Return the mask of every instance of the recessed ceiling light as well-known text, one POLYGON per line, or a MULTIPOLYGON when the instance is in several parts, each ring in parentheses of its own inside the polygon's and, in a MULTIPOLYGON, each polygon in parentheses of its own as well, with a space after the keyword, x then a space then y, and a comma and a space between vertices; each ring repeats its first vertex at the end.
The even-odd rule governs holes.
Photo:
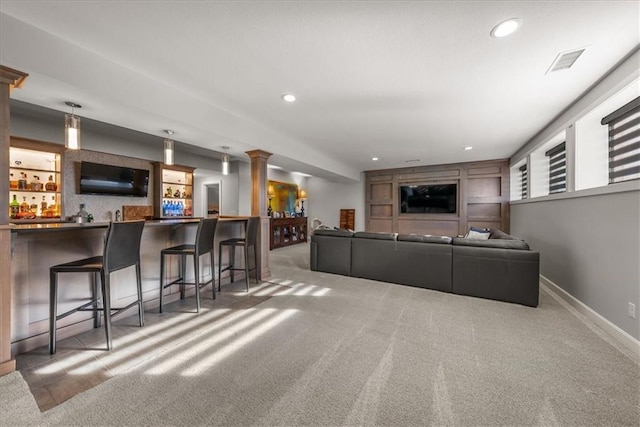
POLYGON ((468 151, 473 149, 473 147, 471 146, 467 146, 463 148, 465 149, 463 150, 468 151))
POLYGON ((372 160, 373 161, 377 161, 380 159, 377 157, 372 157, 371 161, 372 160))
POLYGON ((490 33, 491 37, 498 38, 504 37, 509 35, 515 32, 522 24, 522 20, 518 18, 511 18, 500 23, 493 28, 490 33))
POLYGON ((282 99, 287 102, 291 103, 295 101, 296 99, 296 97, 292 94, 286 94, 282 96, 282 99))

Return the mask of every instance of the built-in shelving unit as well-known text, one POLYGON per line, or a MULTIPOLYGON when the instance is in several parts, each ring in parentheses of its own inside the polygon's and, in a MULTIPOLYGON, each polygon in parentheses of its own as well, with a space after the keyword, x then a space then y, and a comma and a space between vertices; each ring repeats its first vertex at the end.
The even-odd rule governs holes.
POLYGON ((11 222, 17 223, 24 222, 34 222, 59 221, 61 216, 62 194, 61 158, 63 147, 59 145, 19 138, 11 138, 9 178, 10 182, 9 191, 9 214, 11 222))
POLYGON ((155 190, 154 215, 157 218, 176 218, 193 217, 193 168, 183 166, 171 165, 156 162, 154 165, 154 186, 155 190))

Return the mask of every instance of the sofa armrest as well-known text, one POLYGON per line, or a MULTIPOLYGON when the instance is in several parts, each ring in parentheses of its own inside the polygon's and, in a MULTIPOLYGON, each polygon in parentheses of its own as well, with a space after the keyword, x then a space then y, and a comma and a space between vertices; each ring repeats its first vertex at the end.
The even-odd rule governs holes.
POLYGON ((352 233, 338 230, 324 230, 322 234, 315 233, 311 236, 310 253, 310 267, 312 271, 318 271, 343 275, 347 276, 351 276, 351 237, 352 233), (325 233, 329 231, 334 233, 325 233))
POLYGON ((453 244, 452 248, 453 252, 452 275, 452 292, 458 294, 486 298, 501 301, 512 302, 534 307, 538 306, 539 292, 539 252, 525 250, 457 245, 453 244))

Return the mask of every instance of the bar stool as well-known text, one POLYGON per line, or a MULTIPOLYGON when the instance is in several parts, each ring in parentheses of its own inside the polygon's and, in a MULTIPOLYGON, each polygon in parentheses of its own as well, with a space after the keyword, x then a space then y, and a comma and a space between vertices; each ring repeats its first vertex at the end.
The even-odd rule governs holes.
POLYGON ((99 327, 99 317, 96 312, 103 311, 107 346, 108 351, 112 349, 111 326, 111 319, 116 315, 138 304, 139 327, 144 326, 144 316, 142 294, 140 266, 140 247, 141 237, 145 222, 141 221, 110 222, 104 245, 103 256, 96 256, 50 267, 50 307, 49 348, 51 355, 56 353, 56 327, 57 321, 78 311, 92 311, 96 313, 94 319, 94 327, 99 327), (57 313, 58 273, 95 273, 94 286, 92 300, 85 304, 59 315, 57 313), (137 300, 123 308, 112 308, 110 294, 110 273, 136 265, 137 300), (100 308, 97 287, 98 277, 100 277, 103 308, 100 308))
POLYGON ((159 312, 163 313, 163 305, 164 289, 173 285, 181 285, 181 299, 184 299, 184 285, 195 286, 196 306, 196 312, 200 312, 200 288, 205 286, 211 282, 212 288, 213 299, 216 299, 215 288, 214 239, 218 218, 204 218, 199 222, 195 240, 195 244, 184 244, 164 249, 161 251, 160 302, 159 312), (180 277, 170 283, 164 284, 165 278, 165 255, 180 255, 180 277), (211 280, 204 282, 200 282, 200 277, 199 260, 200 256, 208 253, 210 254, 211 264, 211 280), (186 255, 193 256, 194 264, 194 282, 186 282, 186 255))
POLYGON ((257 284, 259 282, 258 273, 258 267, 257 236, 260 223, 260 217, 252 217, 248 220, 244 238, 233 238, 224 240, 219 242, 219 259, 218 268, 219 286, 218 290, 220 291, 221 281, 221 273, 229 269, 232 283, 234 282, 234 271, 245 271, 246 289, 248 293, 249 289, 249 271, 254 270, 257 284), (235 252, 237 246, 242 246, 244 254, 244 268, 235 268, 235 252), (221 270, 222 260, 222 251, 225 246, 230 247, 230 262, 228 266, 221 270), (254 267, 249 269, 249 249, 251 246, 254 250, 254 267))

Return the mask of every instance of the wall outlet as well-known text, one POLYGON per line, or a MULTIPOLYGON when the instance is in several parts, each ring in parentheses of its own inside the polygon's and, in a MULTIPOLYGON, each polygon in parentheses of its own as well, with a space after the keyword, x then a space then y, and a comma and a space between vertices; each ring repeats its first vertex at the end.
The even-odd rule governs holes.
POLYGON ((628 315, 633 318, 635 319, 636 317, 636 307, 634 303, 628 302, 628 315))

